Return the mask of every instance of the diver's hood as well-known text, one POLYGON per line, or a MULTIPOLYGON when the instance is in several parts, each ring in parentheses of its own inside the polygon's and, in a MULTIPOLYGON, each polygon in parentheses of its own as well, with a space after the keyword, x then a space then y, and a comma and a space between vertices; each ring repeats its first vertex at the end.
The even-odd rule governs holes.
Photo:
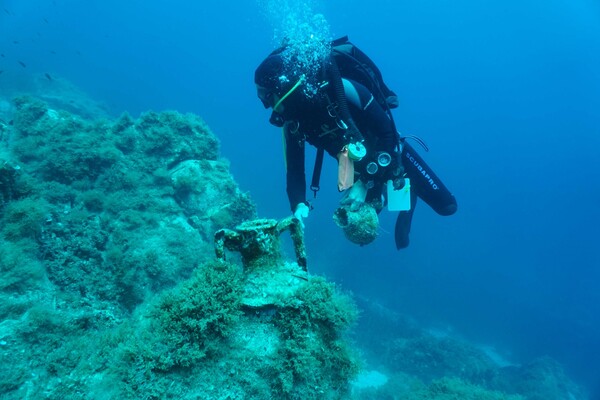
POLYGON ((255 70, 255 76, 254 80, 257 87, 258 96, 262 101, 265 108, 274 107, 273 95, 277 95, 280 99, 293 88, 303 76, 302 71, 295 71, 291 65, 295 65, 293 61, 286 63, 283 54, 284 48, 279 48, 271 53, 255 70))
POLYGON ((265 108, 269 108, 274 106, 273 97, 277 95, 281 96, 281 94, 284 90, 281 77, 284 76, 284 63, 283 59, 279 53, 272 53, 259 65, 255 72, 255 78, 254 80, 257 87, 257 93, 265 108))
POLYGON ((308 104, 320 101, 318 96, 308 98, 303 87, 307 80, 306 76, 303 71, 297 70, 294 66, 298 64, 292 60, 286 60, 286 55, 284 54, 285 46, 272 52, 257 68, 255 72, 255 82, 257 89, 257 94, 265 108, 273 108, 273 112, 270 119, 271 124, 280 127, 287 121, 296 120, 303 115, 308 104), (278 107, 280 103, 284 107, 278 107))

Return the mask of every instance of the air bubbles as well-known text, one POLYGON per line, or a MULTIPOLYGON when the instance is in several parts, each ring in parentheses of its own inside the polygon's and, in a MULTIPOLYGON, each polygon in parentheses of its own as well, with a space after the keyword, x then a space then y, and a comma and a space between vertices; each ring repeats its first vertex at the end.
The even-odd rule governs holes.
POLYGON ((302 90, 306 96, 311 97, 317 93, 321 70, 330 53, 332 40, 328 23, 324 15, 315 11, 317 1, 271 0, 259 0, 259 1, 273 26, 276 47, 286 44, 286 49, 282 54, 286 76, 295 83, 301 75, 305 75, 305 83, 302 90))

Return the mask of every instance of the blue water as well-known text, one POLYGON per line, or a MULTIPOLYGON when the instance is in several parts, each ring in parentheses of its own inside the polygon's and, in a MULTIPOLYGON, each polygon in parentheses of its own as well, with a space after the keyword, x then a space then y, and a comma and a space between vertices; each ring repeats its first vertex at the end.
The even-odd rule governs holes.
MULTIPOLYGON (((596 0, 437 0, 410 1, 374 0, 369 2, 332 0, 309 7, 324 14, 332 37, 347 35, 376 61, 390 86, 399 94, 401 105, 394 113, 400 131, 421 136, 432 150, 423 155, 459 199, 459 213, 442 219, 421 203, 416 210, 409 248, 398 253, 393 246, 393 215, 382 213, 382 233, 374 244, 359 249, 345 240, 330 218, 340 196, 335 189, 334 162, 326 161, 321 191, 306 225, 310 267, 315 273, 326 274, 354 292, 372 297, 431 326, 450 328, 475 341, 496 346, 517 361, 548 354, 564 364, 570 376, 600 393, 600 258, 597 251, 600 234, 600 3, 596 0)), ((170 109, 201 114, 222 141, 222 150, 243 190, 250 192, 262 216, 280 218, 289 212, 285 192, 280 132, 268 124, 268 113, 254 95, 253 71, 275 44, 274 38, 285 25, 280 13, 251 0, 225 3, 221 1, 127 1, 5 0, 0 2, 0 69, 21 75, 47 73, 68 79, 110 108, 113 113, 170 109)), ((306 2, 279 1, 279 5, 306 10, 306 2)))

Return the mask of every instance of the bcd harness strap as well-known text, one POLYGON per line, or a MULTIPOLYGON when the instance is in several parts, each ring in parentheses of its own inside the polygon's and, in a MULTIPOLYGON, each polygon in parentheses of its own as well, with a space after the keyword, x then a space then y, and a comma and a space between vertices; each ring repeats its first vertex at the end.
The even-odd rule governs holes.
MULTIPOLYGON (((332 89, 335 97, 335 101, 331 100, 329 95, 324 95, 328 103, 328 113, 336 122, 337 127, 344 131, 344 136, 345 142, 361 142, 364 140, 360 132, 356 126, 350 114, 346 99, 341 75, 338 66, 334 57, 330 57, 328 68, 326 68, 327 78, 321 86, 323 88, 331 84, 332 89)), ((323 148, 318 148, 310 187, 314 194, 315 199, 320 187, 320 176, 322 169, 324 154, 323 148)))

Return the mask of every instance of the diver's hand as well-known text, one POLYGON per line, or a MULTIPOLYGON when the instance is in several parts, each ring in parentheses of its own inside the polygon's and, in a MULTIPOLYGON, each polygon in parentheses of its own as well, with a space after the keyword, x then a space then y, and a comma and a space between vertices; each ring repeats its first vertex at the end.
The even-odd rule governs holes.
POLYGON ((298 219, 302 228, 304 228, 304 224, 303 219, 308 217, 309 213, 309 208, 307 204, 303 203, 299 203, 296 207, 293 213, 294 217, 298 219))

